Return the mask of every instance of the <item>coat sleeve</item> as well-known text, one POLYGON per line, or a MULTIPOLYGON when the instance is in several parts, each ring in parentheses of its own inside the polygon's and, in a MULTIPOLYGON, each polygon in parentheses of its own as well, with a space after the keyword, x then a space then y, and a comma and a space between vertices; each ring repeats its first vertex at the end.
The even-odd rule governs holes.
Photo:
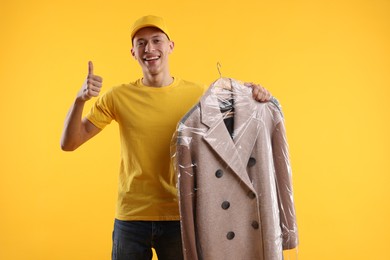
POLYGON ((288 143, 287 144, 284 122, 281 117, 280 120, 275 127, 272 136, 272 142, 273 154, 275 169, 276 183, 278 195, 278 199, 281 225, 283 242, 283 250, 294 249, 298 244, 298 236, 295 209, 293 197, 292 176, 289 158, 288 143))
POLYGON ((176 150, 177 155, 176 165, 178 176, 178 185, 179 199, 180 217, 182 238, 184 259, 189 260, 197 260, 198 256, 196 247, 195 208, 195 173, 190 151, 190 143, 186 143, 183 137, 178 137, 178 144, 176 150))

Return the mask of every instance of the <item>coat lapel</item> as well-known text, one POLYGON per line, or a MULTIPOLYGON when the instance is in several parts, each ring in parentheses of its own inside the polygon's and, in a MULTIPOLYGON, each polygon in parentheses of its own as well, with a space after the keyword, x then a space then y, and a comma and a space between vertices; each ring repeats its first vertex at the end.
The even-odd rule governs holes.
POLYGON ((259 109, 258 102, 252 98, 251 88, 245 86, 235 81, 232 81, 235 102, 234 125, 234 143, 243 164, 246 167, 254 146, 257 138, 259 134, 260 128, 264 126, 258 118, 259 109))
POLYGON ((210 146, 225 162, 244 183, 251 189, 253 189, 252 185, 246 170, 247 164, 258 134, 261 125, 256 118, 257 110, 249 88, 232 80, 232 87, 235 111, 234 114, 234 132, 233 141, 226 127, 219 107, 218 100, 212 89, 215 85, 212 85, 200 102, 201 112, 201 121, 210 128, 204 135, 204 139, 210 146))

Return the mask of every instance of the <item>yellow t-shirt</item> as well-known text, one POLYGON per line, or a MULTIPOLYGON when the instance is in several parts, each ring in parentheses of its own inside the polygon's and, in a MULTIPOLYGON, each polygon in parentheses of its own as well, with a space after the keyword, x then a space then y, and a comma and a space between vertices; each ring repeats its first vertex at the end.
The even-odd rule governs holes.
POLYGON ((118 122, 120 132, 121 150, 121 156, 116 214, 116 218, 123 220, 179 220, 179 215, 176 184, 176 176, 170 164, 170 143, 178 122, 196 103, 205 91, 205 86, 175 78, 171 85, 159 88, 144 86, 141 79, 129 84, 124 84, 113 88, 98 98, 91 110, 87 115, 87 119, 97 127, 102 129, 113 120, 118 122))

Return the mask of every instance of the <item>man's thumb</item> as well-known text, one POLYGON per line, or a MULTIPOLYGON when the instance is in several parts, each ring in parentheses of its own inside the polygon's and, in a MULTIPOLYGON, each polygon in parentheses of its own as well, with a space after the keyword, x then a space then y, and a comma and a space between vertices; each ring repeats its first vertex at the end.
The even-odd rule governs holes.
POLYGON ((88 75, 93 75, 93 65, 92 61, 89 61, 88 64, 88 75))

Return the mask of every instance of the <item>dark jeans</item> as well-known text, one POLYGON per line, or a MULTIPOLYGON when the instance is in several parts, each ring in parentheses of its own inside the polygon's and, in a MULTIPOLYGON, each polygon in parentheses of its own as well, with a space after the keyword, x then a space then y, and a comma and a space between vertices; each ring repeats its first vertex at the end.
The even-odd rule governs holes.
POLYGON ((183 259, 181 236, 180 225, 180 221, 122 221, 115 218, 113 237, 112 260, 148 260, 152 259, 152 246, 155 250, 159 260, 179 260, 183 259))

